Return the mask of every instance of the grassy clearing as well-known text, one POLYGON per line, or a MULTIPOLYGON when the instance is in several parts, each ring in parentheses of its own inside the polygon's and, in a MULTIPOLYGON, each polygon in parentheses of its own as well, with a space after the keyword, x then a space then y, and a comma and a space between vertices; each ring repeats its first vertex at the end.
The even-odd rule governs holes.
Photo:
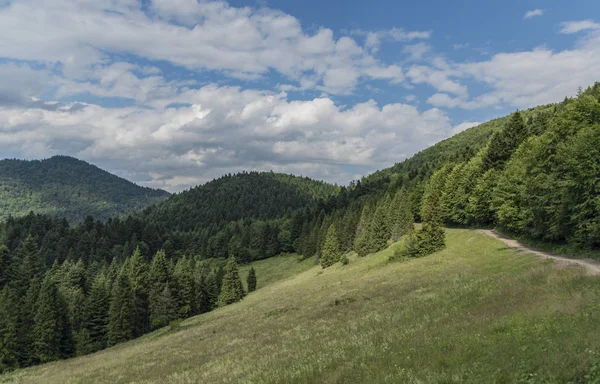
POLYGON ((315 266, 314 260, 311 258, 299 261, 299 255, 295 254, 287 254, 258 261, 245 265, 240 266, 240 277, 242 278, 245 288, 247 288, 246 283, 248 272, 251 266, 255 269, 257 278, 257 290, 278 281, 285 279, 307 270, 315 266))
POLYGON ((424 258, 390 263, 393 247, 378 254, 359 259, 353 258, 348 266, 336 265, 324 271, 315 266, 290 278, 269 284, 247 296, 245 301, 184 321, 178 329, 163 329, 140 339, 92 355, 18 371, 0 378, 0 382, 19 383, 238 383, 361 383, 370 382, 409 383, 469 382, 474 383, 551 382, 562 383, 581 379, 600 351, 600 279, 586 276, 577 268, 558 268, 548 261, 508 249, 499 241, 470 231, 451 229, 448 233, 448 249, 424 258))

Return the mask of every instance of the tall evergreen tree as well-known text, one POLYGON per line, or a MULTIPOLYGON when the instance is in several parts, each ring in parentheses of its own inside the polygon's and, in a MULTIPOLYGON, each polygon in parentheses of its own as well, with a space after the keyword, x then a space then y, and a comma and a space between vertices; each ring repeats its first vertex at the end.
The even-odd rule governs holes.
POLYGON ((117 277, 112 288, 111 298, 109 312, 108 337, 108 345, 111 346, 129 340, 133 337, 134 316, 135 308, 135 299, 129 278, 123 269, 117 277))
POLYGON ((219 298, 219 305, 227 305, 242 300, 245 294, 242 282, 239 275, 239 271, 237 263, 234 257, 230 257, 228 260, 224 270, 225 273, 223 277, 221 290, 219 298))
POLYGON ((96 277, 92 285, 86 304, 86 315, 85 328, 89 334, 91 345, 91 352, 105 348, 107 344, 110 304, 110 299, 109 282, 104 274, 100 273, 96 277))
POLYGON ((149 279, 150 285, 149 301, 150 313, 150 324, 153 330, 166 325, 176 317, 175 310, 176 307, 175 298, 171 291, 167 294, 165 290, 172 290, 172 278, 169 264, 163 251, 158 251, 154 257, 152 262, 149 279), (167 299, 172 300, 172 303, 165 303, 167 299))
POLYGON ((340 260, 342 256, 340 249, 335 226, 331 224, 328 229, 327 232, 324 245, 321 253, 320 262, 322 268, 326 268, 334 264, 340 260))
POLYGON ((37 302, 37 310, 34 320, 33 333, 33 350, 34 360, 42 363, 69 357, 74 353, 74 344, 71 326, 69 322, 67 311, 67 306, 59 291, 58 286, 49 272, 44 279, 37 302))
POLYGON ((492 168, 497 168, 501 167, 506 163, 517 148, 528 135, 528 131, 521 114, 518 110, 510 116, 509 120, 504 128, 493 135, 490 141, 486 155, 483 160, 485 166, 485 170, 492 168))
POLYGON ((255 270, 252 266, 248 272, 247 281, 247 287, 248 293, 255 291, 256 289, 257 282, 255 270))
POLYGON ((0 292, 0 374, 7 371, 18 367, 18 314, 18 303, 10 287, 6 286, 0 292))
POLYGON ((136 247, 135 252, 125 261, 124 268, 130 281, 133 292, 135 306, 133 316, 133 337, 138 337, 149 331, 150 326, 149 323, 149 302, 148 293, 149 277, 148 266, 141 254, 140 248, 136 247))
POLYGON ((5 245, 0 245, 0 290, 10 281, 10 276, 11 261, 10 250, 5 245))

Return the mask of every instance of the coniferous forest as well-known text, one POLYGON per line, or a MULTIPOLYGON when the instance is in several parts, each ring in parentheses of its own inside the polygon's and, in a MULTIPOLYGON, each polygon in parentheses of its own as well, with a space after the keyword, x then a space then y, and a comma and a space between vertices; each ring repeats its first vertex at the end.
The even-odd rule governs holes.
MULTIPOLYGON (((100 220, 88 215, 79 225, 54 216, 33 213, 20 217, 8 217, 0 226, 0 371, 86 354, 126 341, 181 319, 241 300, 247 293, 239 275, 238 265, 284 253, 297 253, 305 258, 314 258, 324 268, 347 261, 346 254, 353 250, 361 257, 386 249, 389 243, 408 235, 406 257, 419 257, 445 248, 445 226, 495 227, 521 237, 551 244, 564 244, 583 250, 600 249, 600 82, 561 102, 516 112, 465 131, 439 143, 402 162, 341 188, 308 179, 270 173, 244 173, 228 176, 170 197, 165 201, 129 215, 100 220)), ((253 269, 246 282, 248 292, 254 290, 260 277, 253 269)))

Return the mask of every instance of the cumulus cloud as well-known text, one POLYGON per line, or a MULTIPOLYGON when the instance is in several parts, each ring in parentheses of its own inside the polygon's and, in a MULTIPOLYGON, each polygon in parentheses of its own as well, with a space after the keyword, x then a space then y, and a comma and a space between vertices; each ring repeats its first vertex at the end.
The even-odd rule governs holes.
MULTIPOLYGON (((494 54, 489 60, 461 63, 448 63, 436 66, 414 66, 408 69, 407 75, 415 83, 426 82, 437 90, 426 102, 436 107, 473 109, 493 107, 506 107, 527 108, 536 105, 559 101, 566 96, 574 95, 578 87, 585 87, 600 79, 600 34, 596 31, 590 31, 578 40, 575 48, 555 51, 542 46, 529 51, 494 54), (465 91, 461 92, 460 83, 468 80, 484 85, 489 91, 470 97, 465 91)), ((562 25, 570 31, 592 30, 592 23, 584 25, 562 25)))
MULTIPOLYGON (((336 38, 332 30, 323 27, 314 33, 305 32, 295 17, 276 10, 265 8, 233 7, 222 1, 179 0, 175 1, 153 0, 147 10, 137 1, 115 2, 111 0, 58 0, 50 2, 39 0, 22 0, 0 9, 0 33, 3 37, 2 50, 3 56, 19 60, 36 61, 59 65, 64 75, 70 79, 87 80, 99 75, 94 70, 111 62, 111 54, 127 54, 155 61, 163 61, 194 71, 211 70, 239 79, 256 80, 274 70, 292 81, 301 82, 306 78, 314 79, 315 88, 320 86, 331 93, 349 93, 360 77, 369 77, 369 73, 377 73, 384 77, 386 66, 348 36, 336 38), (348 75, 348 79, 341 85, 340 74, 348 75)), ((424 33, 392 30, 387 33, 393 38, 407 40, 418 38, 424 33)), ((398 83, 398 75, 393 73, 384 78, 398 83)))
POLYGON ((543 15, 544 11, 543 9, 533 9, 535 10, 530 10, 525 13, 524 18, 525 19, 529 19, 543 15))
POLYGON ((350 108, 337 105, 329 98, 318 98, 306 101, 288 100, 287 94, 210 85, 197 89, 190 89, 181 97, 190 103, 174 108, 141 109, 134 107, 106 109, 95 104, 71 110, 71 104, 56 110, 10 106, 0 107, 0 151, 17 150, 27 156, 42 157, 59 153, 73 155, 104 166, 150 186, 178 190, 200 182, 204 182, 225 173, 247 169, 286 171, 346 183, 360 172, 364 174, 391 164, 449 135, 452 129, 449 117, 436 107, 422 112, 413 106, 404 104, 379 105, 373 101, 357 104, 350 108), (350 164, 356 172, 345 171, 350 164))

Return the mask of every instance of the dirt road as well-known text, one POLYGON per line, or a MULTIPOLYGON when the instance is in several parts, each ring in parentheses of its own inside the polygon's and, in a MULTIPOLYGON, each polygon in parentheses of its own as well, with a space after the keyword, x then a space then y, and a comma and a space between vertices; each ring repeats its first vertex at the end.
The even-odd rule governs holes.
POLYGON ((511 248, 517 249, 517 250, 534 254, 541 258, 552 259, 563 264, 583 266, 589 275, 600 275, 600 262, 594 260, 569 258, 565 256, 557 255, 533 249, 513 239, 507 238, 492 230, 485 230, 481 229, 476 231, 495 238, 501 241, 511 248))

